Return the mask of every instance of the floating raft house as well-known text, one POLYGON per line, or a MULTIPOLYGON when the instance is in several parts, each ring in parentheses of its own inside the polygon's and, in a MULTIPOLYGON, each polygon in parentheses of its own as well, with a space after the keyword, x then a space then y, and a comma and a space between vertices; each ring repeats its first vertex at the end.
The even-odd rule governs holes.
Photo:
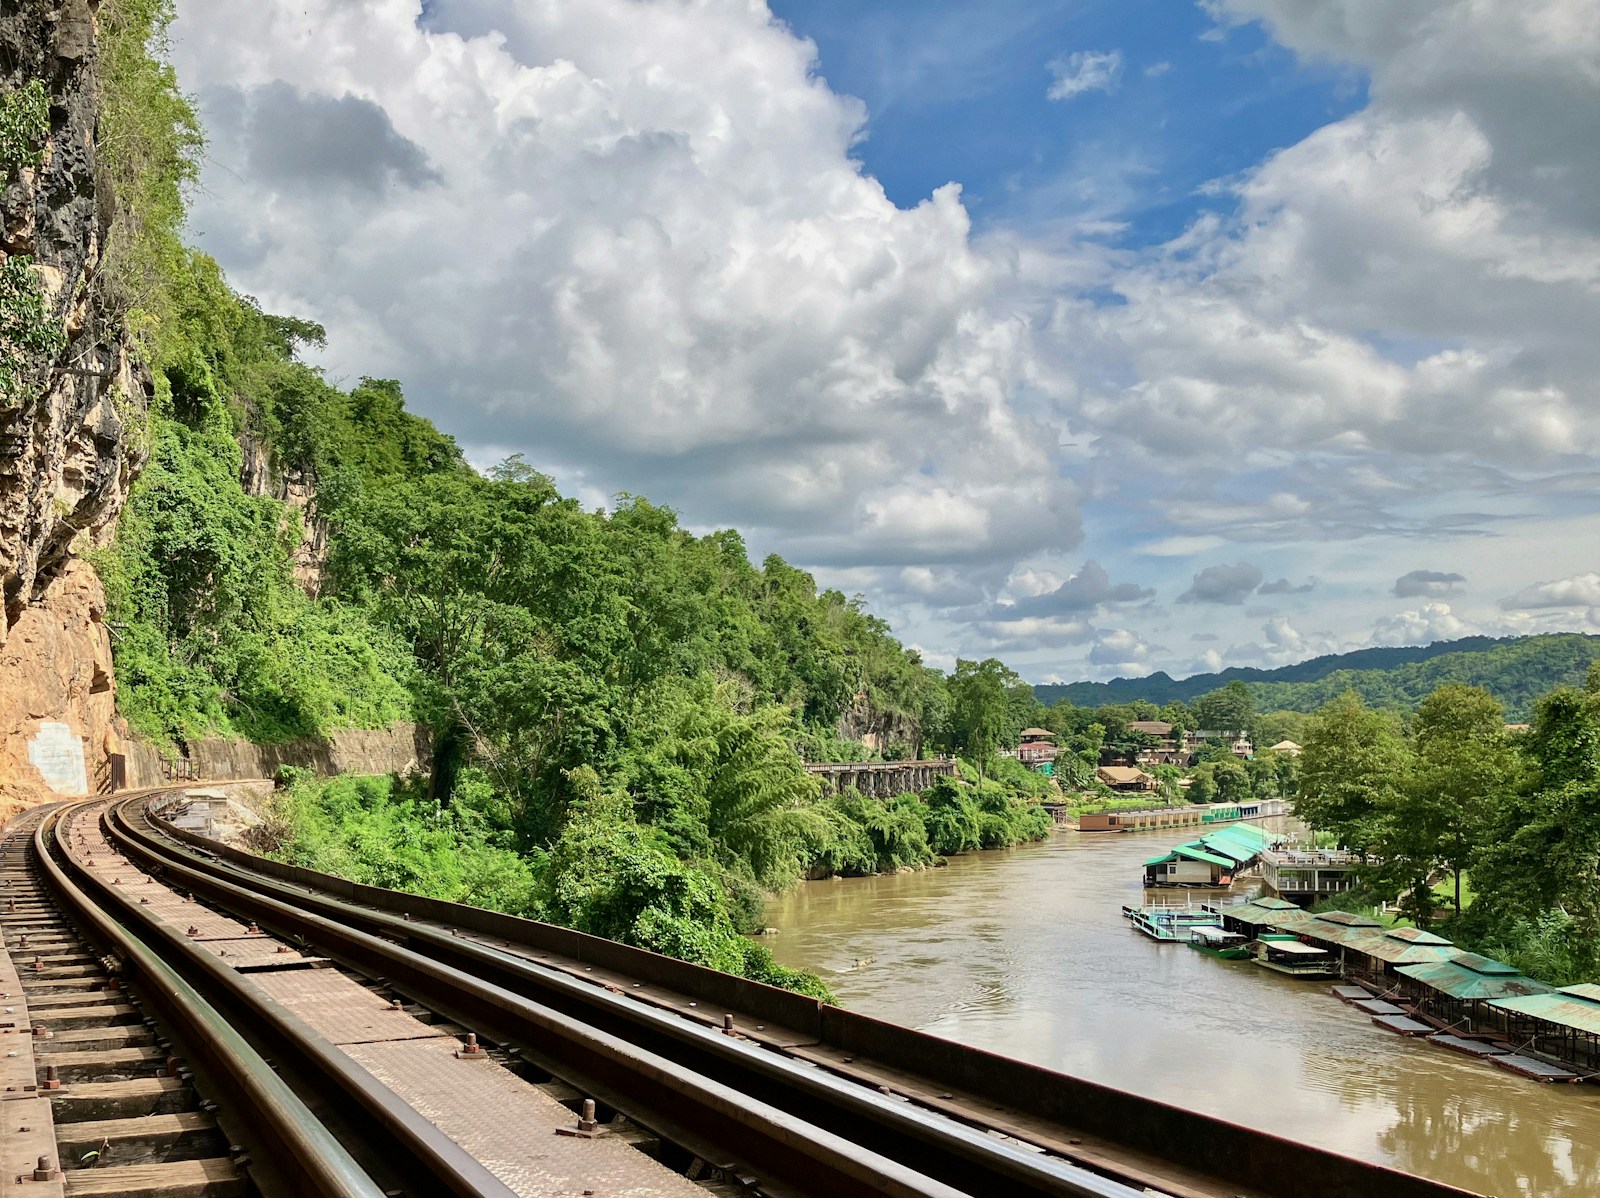
POLYGON ((1270 842, 1270 836, 1260 829, 1247 825, 1231 825, 1207 833, 1195 840, 1176 846, 1166 853, 1145 861, 1145 885, 1200 885, 1227 886, 1241 870, 1253 864, 1270 842))
POLYGON ((1591 1069, 1600 1068, 1600 985, 1585 983, 1559 989, 1555 992, 1490 1000, 1490 1007, 1504 1014, 1514 1032, 1532 1037, 1538 1049, 1564 1060, 1587 1065, 1591 1069))
POLYGON ((1552 988, 1524 975, 1513 966, 1471 952, 1459 952, 1449 960, 1399 966, 1396 972, 1418 983, 1422 988, 1457 1004, 1548 994, 1552 988))

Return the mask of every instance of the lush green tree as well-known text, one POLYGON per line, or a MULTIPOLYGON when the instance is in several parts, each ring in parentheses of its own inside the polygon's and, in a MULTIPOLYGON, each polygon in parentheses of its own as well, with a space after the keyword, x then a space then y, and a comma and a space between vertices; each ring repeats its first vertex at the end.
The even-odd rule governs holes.
POLYGON ((1299 711, 1276 710, 1263 713, 1258 716, 1256 730, 1260 746, 1268 747, 1286 740, 1299 744, 1303 743, 1310 717, 1307 713, 1299 711))
POLYGON ((1251 794, 1250 780, 1244 764, 1237 758, 1230 754, 1224 757, 1203 762, 1196 768, 1190 790, 1191 801, 1236 803, 1248 799, 1251 794))
POLYGON ((1185 733, 1196 730, 1199 726, 1195 712, 1187 703, 1178 700, 1167 703, 1160 708, 1156 718, 1172 725, 1174 735, 1180 745, 1185 733))
POLYGON ((982 847, 982 831, 979 808, 972 787, 956 780, 941 778, 923 795, 926 812, 925 822, 929 843, 934 852, 943 855, 954 855, 982 847))
POLYGON ((1248 737, 1253 734, 1255 726, 1255 702, 1249 687, 1243 682, 1236 680, 1222 688, 1202 696, 1195 704, 1194 713, 1201 728, 1209 731, 1248 737))
POLYGON ((1370 709, 1351 691, 1317 711, 1307 726, 1300 766, 1300 792, 1292 803, 1296 815, 1317 830, 1332 833, 1344 844, 1362 853, 1371 850, 1379 838, 1378 822, 1382 813, 1393 810, 1409 779, 1410 755, 1389 718, 1370 709))
POLYGON ((1453 874, 1455 907, 1461 909, 1461 876, 1489 828, 1494 809, 1513 786, 1515 773, 1500 703, 1482 688, 1447 683, 1423 701, 1414 725, 1414 765, 1397 814, 1397 823, 1453 874))
POLYGON ((996 659, 990 658, 980 662, 960 660, 948 684, 951 700, 951 722, 952 740, 956 748, 977 765, 981 779, 1000 750, 1015 744, 1020 729, 1012 703, 1013 689, 1022 684, 1018 675, 996 659))
POLYGON ((1600 968, 1600 820, 1600 688, 1581 691, 1559 687, 1536 705, 1531 733, 1519 743, 1529 767, 1523 785, 1491 810, 1488 829, 1470 867, 1477 898, 1471 907, 1471 925, 1479 936, 1517 939, 1512 928, 1548 927, 1551 911, 1570 919, 1570 950, 1573 960, 1590 973, 1600 968))

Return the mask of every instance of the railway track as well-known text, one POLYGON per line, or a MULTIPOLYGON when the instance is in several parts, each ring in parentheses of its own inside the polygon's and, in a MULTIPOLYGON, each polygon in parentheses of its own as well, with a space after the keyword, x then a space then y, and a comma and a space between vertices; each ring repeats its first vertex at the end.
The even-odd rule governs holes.
MULTIPOLYGON (((13 827, 0 872, 18 869, 29 879, 28 913, 51 907, 59 945, 74 924, 104 958, 68 953, 98 994, 142 1001, 155 1018, 146 1043, 108 1037, 99 1064, 81 1057, 88 1071, 115 1063, 174 1070, 192 1098, 184 1146, 149 1150, 164 1168, 201 1162, 216 1178, 149 1193, 583 1194, 832 1196, 1058 1196, 1212 1198, 1277 1194, 1430 1198, 1464 1192, 1235 1128, 1220 1148, 1182 1145, 1200 1169, 1147 1150, 1136 1131, 1123 1143, 1095 1128, 997 1104, 979 1079, 931 1058, 920 1071, 851 1047, 850 1034, 805 1025, 811 1009, 798 997, 511 917, 364 887, 251 857, 176 829, 153 810, 172 796, 147 793, 65 806, 13 827), (270 1101, 288 1115, 272 1127, 239 1079, 275 1085, 270 1101), (238 1042, 224 1062, 207 1038, 220 1024, 238 1042), (174 1011, 210 1010, 214 1023, 183 1027, 174 1011)), ((67 1194, 135 1192, 83 1189, 129 1151, 116 1142, 79 1157, 69 1132, 62 1184, 67 1194)), ((1155 1131, 1229 1126, 1124 1095, 1141 1104, 1155 1131)), ((6 923, 12 962, 27 955, 6 923)), ((67 1099, 38 1093, 31 1102, 61 1108, 67 1099)), ((986 1055, 948 1046, 967 1066, 986 1055)), ((1087 1084, 1049 1074, 1066 1089, 1087 1084)), ((1018 1104, 1050 1108, 1026 1093, 1018 1104)))

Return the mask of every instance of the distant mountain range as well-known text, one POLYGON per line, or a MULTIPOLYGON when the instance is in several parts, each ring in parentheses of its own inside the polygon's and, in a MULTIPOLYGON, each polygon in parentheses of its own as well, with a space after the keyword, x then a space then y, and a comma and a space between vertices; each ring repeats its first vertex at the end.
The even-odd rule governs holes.
POLYGON ((1501 638, 1471 637, 1419 647, 1375 648, 1324 656, 1276 669, 1234 668, 1175 680, 1163 671, 1142 678, 1034 686, 1037 697, 1049 706, 1065 698, 1078 706, 1097 707, 1142 699, 1161 704, 1177 700, 1190 701, 1238 679, 1250 686, 1258 710, 1312 710, 1352 688, 1371 705, 1413 708, 1436 687, 1452 681, 1482 686, 1506 704, 1508 718, 1524 718, 1538 696, 1561 684, 1581 685, 1590 663, 1600 658, 1600 637, 1574 633, 1501 638))

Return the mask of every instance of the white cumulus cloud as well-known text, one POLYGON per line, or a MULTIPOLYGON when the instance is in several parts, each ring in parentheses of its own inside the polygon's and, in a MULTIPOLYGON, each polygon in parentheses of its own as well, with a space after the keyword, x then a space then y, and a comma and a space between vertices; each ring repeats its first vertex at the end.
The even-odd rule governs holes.
POLYGON ((324 321, 334 373, 399 376, 418 409, 445 424, 467 447, 517 445, 566 485, 643 491, 698 518, 736 524, 811 563, 843 565, 999 561, 1008 570, 1025 550, 1070 548, 1080 539, 1076 495, 1057 467, 1057 431, 1009 402, 1031 369, 1030 328, 999 297, 1015 287, 1010 259, 975 248, 958 186, 945 186, 911 209, 897 208, 850 156, 866 113, 815 75, 815 50, 758 4, 729 0, 690 4, 597 0, 571 5, 523 5, 501 0, 263 0, 247 5, 183 4, 175 51, 185 86, 199 96, 211 136, 211 158, 194 221, 237 282, 268 306, 324 321), (335 130, 305 141, 334 116, 352 131, 340 142, 335 130))
POLYGON ((1551 608, 1600 607, 1600 573, 1591 572, 1566 578, 1532 584, 1501 600, 1499 605, 1505 610, 1519 610, 1551 608))

